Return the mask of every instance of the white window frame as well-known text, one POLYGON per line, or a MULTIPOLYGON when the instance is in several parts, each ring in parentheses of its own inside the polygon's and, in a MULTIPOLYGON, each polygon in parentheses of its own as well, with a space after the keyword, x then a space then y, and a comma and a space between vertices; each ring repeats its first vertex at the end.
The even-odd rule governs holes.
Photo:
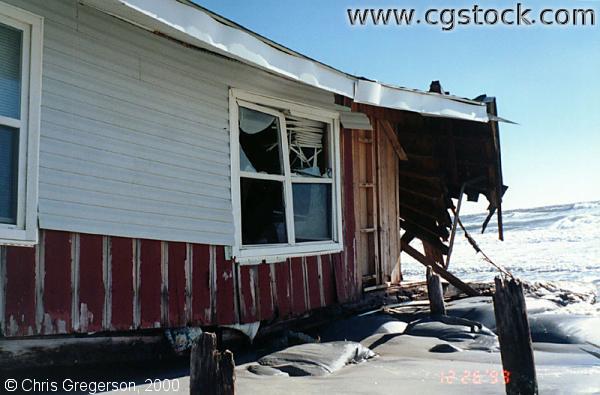
POLYGON ((16 224, 0 224, 0 245, 20 245, 31 246, 38 243, 38 176, 41 99, 43 32, 43 18, 34 14, 0 1, 0 23, 21 30, 23 34, 22 50, 21 85, 21 114, 19 119, 0 116, 0 125, 8 126, 19 129, 18 183, 17 191, 17 213, 16 224))
POLYGON ((235 243, 232 247, 231 258, 242 264, 250 264, 281 261, 287 258, 315 254, 337 253, 343 250, 342 215, 340 149, 339 135, 340 131, 339 113, 244 91, 231 88, 229 98, 230 128, 231 183, 233 213, 235 228, 235 243), (279 118, 280 126, 287 137, 285 118, 281 111, 275 109, 288 110, 293 115, 326 123, 331 131, 330 153, 332 160, 331 166, 333 171, 332 180, 290 175, 287 138, 282 138, 282 144, 284 175, 248 173, 240 171, 239 154, 240 150, 239 137, 239 105, 248 108, 273 115, 279 118), (245 174, 252 178, 260 178, 283 181, 286 216, 286 226, 289 243, 244 246, 242 243, 241 208, 241 191, 240 180, 245 174), (303 182, 312 183, 330 183, 332 187, 332 241, 326 241, 295 243, 293 220, 293 206, 291 180, 295 183, 303 182))

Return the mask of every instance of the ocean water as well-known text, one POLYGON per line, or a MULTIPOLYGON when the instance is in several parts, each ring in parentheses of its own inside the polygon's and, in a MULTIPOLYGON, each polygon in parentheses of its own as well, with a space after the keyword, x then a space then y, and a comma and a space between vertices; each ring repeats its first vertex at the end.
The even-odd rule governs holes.
MULTIPOLYGON (((503 212, 505 242, 499 241, 495 217, 491 221, 485 233, 481 235, 481 225, 485 218, 485 214, 461 216, 462 222, 484 252, 496 263, 505 267, 516 276, 529 281, 568 281, 592 283, 600 290, 600 201, 596 201, 507 211, 503 212)), ((450 271, 461 279, 479 281, 492 280, 499 271, 478 256, 467 241, 460 227, 456 235, 455 244, 450 263, 450 271)), ((403 254, 402 259, 402 269, 405 280, 424 279, 425 271, 422 265, 403 254)))

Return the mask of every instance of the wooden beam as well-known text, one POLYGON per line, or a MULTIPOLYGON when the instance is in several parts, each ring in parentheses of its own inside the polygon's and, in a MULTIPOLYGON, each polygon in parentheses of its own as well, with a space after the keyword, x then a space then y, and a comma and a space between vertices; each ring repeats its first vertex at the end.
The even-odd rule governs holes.
POLYGON ((438 275, 434 273, 432 267, 428 265, 426 273, 427 290, 430 306, 430 312, 431 316, 446 315, 446 311, 444 301, 444 294, 440 279, 438 275))
POLYGON ((391 143, 394 150, 396 154, 400 160, 404 161, 408 160, 408 157, 400 142, 396 133, 390 121, 384 120, 379 121, 380 128, 391 143))
POLYGON ((199 338, 194 341, 190 355, 190 395, 234 395, 235 391, 235 365, 232 353, 228 350, 222 353, 217 350, 217 339, 215 334, 204 332, 199 338))
POLYGON ((464 292, 469 296, 478 296, 479 294, 477 291, 461 280, 453 275, 433 261, 422 254, 417 250, 409 245, 408 243, 402 242, 402 251, 404 251, 408 254, 413 258, 425 266, 431 266, 434 272, 459 289, 464 292))
POLYGON ((530 330, 527 314, 522 282, 517 279, 510 279, 497 276, 495 280, 495 291, 493 299, 497 331, 501 354, 501 358, 505 377, 506 395, 527 394, 538 394, 538 390, 530 330))

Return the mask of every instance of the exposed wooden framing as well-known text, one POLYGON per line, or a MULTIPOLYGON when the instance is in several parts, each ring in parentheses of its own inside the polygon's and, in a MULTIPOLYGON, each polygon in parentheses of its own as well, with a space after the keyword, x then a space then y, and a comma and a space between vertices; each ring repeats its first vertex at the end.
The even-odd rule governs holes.
POLYGON ((434 213, 426 211, 412 205, 408 204, 404 201, 402 201, 401 205, 401 209, 404 210, 409 210, 422 216, 425 217, 432 219, 436 221, 440 219, 439 216, 434 213))
POLYGON ((442 177, 443 176, 437 175, 426 175, 412 171, 402 170, 400 170, 399 173, 400 176, 405 177, 413 178, 433 183, 441 183, 442 177))
POLYGON ((401 243, 405 243, 409 244, 416 236, 408 231, 407 230, 401 238, 401 243))
POLYGON ((400 186, 399 188, 401 192, 407 193, 426 200, 436 203, 440 204, 443 198, 443 197, 441 193, 437 196, 433 196, 422 193, 419 192, 413 189, 400 186))
MULTIPOLYGON (((495 182, 496 180, 495 189, 495 204, 497 212, 498 229, 499 239, 503 241, 504 240, 503 231, 502 208, 503 184, 501 166, 501 160, 500 141, 498 125, 498 121, 490 121, 489 124, 491 128, 492 138, 496 156, 495 182)), ((495 98, 491 98, 491 100, 486 103, 487 105, 488 113, 497 116, 497 107, 495 98)))
MULTIPOLYGON (((398 173, 400 160, 395 148, 388 143, 389 137, 384 133, 378 133, 376 149, 377 153, 378 217, 378 239, 381 270, 380 283, 399 281, 399 271, 398 260, 400 255, 399 228, 398 220, 400 199, 399 194, 399 182, 398 173)), ((394 129, 389 122, 383 122, 383 129, 390 130, 396 135, 394 129), (387 128, 385 124, 389 124, 387 128)))
POLYGON ((402 251, 404 251, 408 254, 413 258, 425 266, 431 266, 433 271, 438 274, 448 282, 467 294, 469 296, 477 296, 478 292, 467 284, 443 268, 439 266, 436 262, 420 253, 419 251, 412 247, 406 242, 402 242, 402 251))
POLYGON ((414 233, 417 237, 421 239, 425 239, 434 243, 438 239, 443 236, 431 229, 404 217, 401 220, 401 225, 403 229, 409 230, 414 233))
POLYGON ((402 227, 409 232, 412 237, 418 237, 422 241, 426 242, 431 245, 435 249, 440 251, 443 255, 447 255, 448 251, 448 247, 440 241, 438 237, 429 237, 431 236, 421 234, 412 224, 402 220, 402 227))
POLYGON ((442 267, 446 269, 447 267, 445 264, 442 252, 437 248, 433 245, 426 241, 422 241, 423 248, 426 256, 437 263, 438 264, 442 267))
POLYGON ((394 150, 396 154, 400 160, 404 161, 408 160, 408 157, 398 138, 398 137, 391 123, 387 120, 379 121, 380 129, 389 140, 391 143, 394 150))
POLYGON ((376 128, 372 131, 352 131, 354 176, 353 190, 356 201, 354 212, 357 224, 355 234, 358 252, 357 263, 360 268, 360 274, 363 282, 374 280, 377 284, 380 280, 378 229, 378 213, 379 209, 377 169, 377 154, 376 150, 377 134, 376 128))

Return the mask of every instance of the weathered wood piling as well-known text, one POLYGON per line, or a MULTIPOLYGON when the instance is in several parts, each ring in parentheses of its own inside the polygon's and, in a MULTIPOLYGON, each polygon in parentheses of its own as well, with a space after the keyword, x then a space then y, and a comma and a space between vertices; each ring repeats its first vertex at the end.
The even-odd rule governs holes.
POLYGON ((190 395, 233 395, 235 392, 235 365, 232 351, 227 350, 221 353, 217 349, 217 339, 215 334, 211 333, 203 333, 193 344, 190 357, 190 395))
POLYGON ((495 293, 493 298, 497 332, 501 351, 501 356, 504 372, 506 391, 508 395, 518 394, 523 395, 538 394, 538 390, 530 330, 528 321, 522 282, 513 278, 505 278, 498 276, 495 280, 495 293))
POLYGON ((444 294, 440 278, 437 274, 434 273, 432 267, 428 265, 426 274, 428 297, 430 305, 430 312, 432 316, 439 315, 445 315, 446 311, 444 301, 444 294))

